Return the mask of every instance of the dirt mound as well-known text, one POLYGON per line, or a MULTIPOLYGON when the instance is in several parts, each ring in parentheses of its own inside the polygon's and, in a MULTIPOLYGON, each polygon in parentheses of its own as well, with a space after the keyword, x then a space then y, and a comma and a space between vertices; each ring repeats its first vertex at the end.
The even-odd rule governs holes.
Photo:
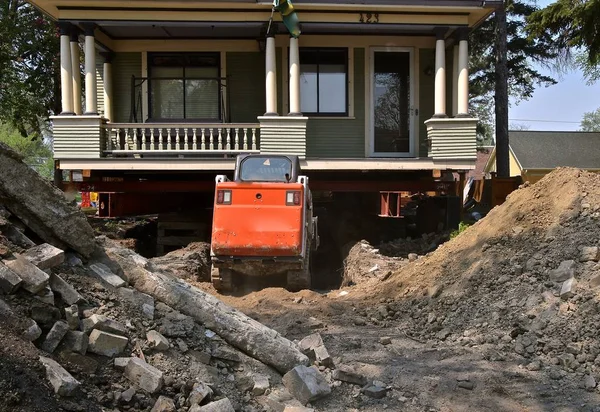
POLYGON ((150 260, 155 270, 186 280, 203 281, 210 281, 210 272, 211 268, 210 261, 210 244, 202 242, 193 242, 184 248, 173 251, 163 256, 154 258, 150 260))
POLYGON ((516 353, 526 358, 525 362, 532 369, 547 368, 549 373, 557 378, 568 372, 587 375, 600 373, 600 341, 598 337, 600 302, 600 268, 598 250, 600 243, 600 175, 563 167, 551 173, 533 186, 526 185, 511 194, 504 204, 493 209, 488 216, 433 252, 396 272, 385 282, 371 283, 353 293, 355 298, 369 296, 382 304, 365 309, 361 314, 374 321, 398 320, 414 339, 460 344, 464 346, 484 346, 488 357, 501 359, 508 353, 516 353))

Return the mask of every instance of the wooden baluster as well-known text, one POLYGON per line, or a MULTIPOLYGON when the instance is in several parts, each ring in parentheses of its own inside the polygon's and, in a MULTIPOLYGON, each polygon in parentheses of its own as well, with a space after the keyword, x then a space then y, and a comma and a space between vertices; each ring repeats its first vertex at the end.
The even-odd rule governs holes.
POLYGON ((248 150, 248 132, 247 134, 248 129, 244 127, 243 130, 244 135, 243 138, 243 150, 248 150))
POLYGON ((201 130, 201 149, 202 151, 206 150, 205 139, 205 130, 203 127, 201 130))
POLYGON ((228 128, 225 130, 227 131, 226 138, 226 150, 231 150, 231 130, 232 129, 228 128))
POLYGON ((155 141, 154 128, 151 128, 150 131, 150 150, 155 150, 155 141))
POLYGON ((188 130, 187 126, 184 130, 184 150, 189 150, 188 134, 188 130))
POLYGON ((167 150, 172 150, 171 133, 171 129, 169 126, 167 129, 167 150))
POLYGON ((111 127, 107 127, 106 130, 107 134, 106 145, 106 151, 112 151, 112 131, 113 131, 111 127))
POLYGON ((125 133, 124 146, 124 150, 129 150, 129 128, 125 128, 125 133))
POLYGON ((235 149, 236 151, 239 150, 239 128, 236 127, 234 130, 235 134, 235 149))
POLYGON ((147 149, 146 136, 146 128, 142 128, 142 144, 141 149, 145 150, 147 149))
POLYGON ((252 130, 252 150, 257 150, 256 141, 256 128, 253 127, 252 130))
POLYGON ((181 148, 181 140, 179 131, 179 127, 177 127, 176 130, 176 146, 175 150, 180 150, 181 148))
POLYGON ((159 129, 159 143, 158 150, 162 150, 163 146, 163 131, 162 127, 160 128, 159 129))
POLYGON ((218 128, 218 150, 223 150, 222 132, 222 129, 220 128, 218 128))
POLYGON ((193 150, 196 151, 197 151, 198 147, 197 142, 197 130, 194 126, 193 133, 193 150))
POLYGON ((210 128, 209 146, 209 150, 214 150, 213 131, 213 130, 214 129, 210 128))

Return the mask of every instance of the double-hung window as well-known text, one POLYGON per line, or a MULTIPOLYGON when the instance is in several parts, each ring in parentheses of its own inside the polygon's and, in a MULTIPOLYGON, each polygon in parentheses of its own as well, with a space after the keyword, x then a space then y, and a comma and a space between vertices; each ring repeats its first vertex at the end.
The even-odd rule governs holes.
POLYGON ((300 69, 301 73, 300 82, 301 110, 303 114, 317 116, 347 116, 348 112, 348 48, 300 48, 300 69))
POLYGON ((150 111, 152 119, 191 121, 189 120, 216 121, 221 120, 219 67, 220 59, 219 53, 153 53, 148 56, 149 69, 150 111))

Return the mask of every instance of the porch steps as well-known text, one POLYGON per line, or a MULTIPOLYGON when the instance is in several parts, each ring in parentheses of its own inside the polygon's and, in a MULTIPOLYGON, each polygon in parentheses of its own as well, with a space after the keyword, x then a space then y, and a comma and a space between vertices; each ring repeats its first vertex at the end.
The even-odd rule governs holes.
POLYGON ((157 256, 161 256, 174 250, 185 247, 190 243, 197 242, 207 241, 207 224, 202 221, 203 217, 199 215, 174 213, 167 213, 158 215, 157 248, 157 256))

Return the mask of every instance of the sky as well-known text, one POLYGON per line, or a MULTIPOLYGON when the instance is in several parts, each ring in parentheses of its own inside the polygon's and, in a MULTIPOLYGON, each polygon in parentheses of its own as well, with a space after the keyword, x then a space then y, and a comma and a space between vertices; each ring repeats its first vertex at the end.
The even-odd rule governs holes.
MULTIPOLYGON (((537 67, 541 73, 550 75, 558 81, 556 85, 548 87, 538 87, 531 99, 521 102, 517 105, 512 102, 509 111, 509 123, 511 127, 519 125, 525 127, 529 130, 578 130, 584 113, 600 109, 600 82, 588 87, 581 71, 574 71, 560 76, 547 69, 537 67)), ((541 0, 537 3, 542 7, 553 2, 548 0, 541 0)))

